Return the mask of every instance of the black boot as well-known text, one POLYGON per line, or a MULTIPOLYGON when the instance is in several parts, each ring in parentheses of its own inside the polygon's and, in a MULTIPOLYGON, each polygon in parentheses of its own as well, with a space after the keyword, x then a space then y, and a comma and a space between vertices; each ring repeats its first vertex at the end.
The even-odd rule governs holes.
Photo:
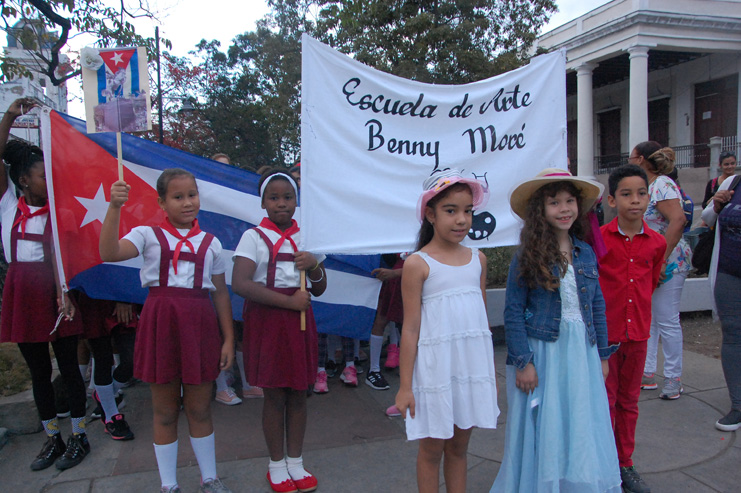
POLYGON ((31 470, 38 471, 48 468, 55 462, 57 458, 64 454, 66 447, 61 435, 61 433, 48 437, 43 447, 31 465, 31 470))
POLYGON ((68 469, 79 464, 90 451, 90 446, 86 435, 86 433, 70 436, 67 443, 67 449, 61 457, 56 462, 57 469, 62 470, 68 469))

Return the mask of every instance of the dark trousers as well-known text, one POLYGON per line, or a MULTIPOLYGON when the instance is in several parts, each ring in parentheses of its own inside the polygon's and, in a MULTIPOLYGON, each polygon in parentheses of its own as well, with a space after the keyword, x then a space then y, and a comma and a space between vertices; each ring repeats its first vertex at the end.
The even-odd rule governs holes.
POLYGON ((714 289, 716 305, 722 328, 722 341, 721 354, 722 366, 731 402, 731 409, 741 410, 741 296, 741 278, 732 275, 718 272, 714 289))
MULTIPOLYGON (((30 370, 32 382, 34 399, 41 420, 45 421, 56 417, 54 391, 52 383, 52 365, 48 342, 41 343, 18 343, 19 348, 30 370)), ((77 418, 84 418, 86 413, 86 395, 84 383, 78 367, 77 350, 78 336, 69 337, 61 338, 51 343, 60 373, 68 395, 71 416, 77 418)))

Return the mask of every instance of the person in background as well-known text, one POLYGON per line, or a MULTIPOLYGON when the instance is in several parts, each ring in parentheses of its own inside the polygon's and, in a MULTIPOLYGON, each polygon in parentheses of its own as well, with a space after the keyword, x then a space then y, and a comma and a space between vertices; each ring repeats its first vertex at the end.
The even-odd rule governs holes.
POLYGON ((719 161, 720 175, 708 181, 706 187, 702 205, 703 211, 707 206, 710 201, 719 189, 721 185, 727 178, 735 176, 735 174, 737 163, 737 156, 732 152, 724 151, 720 153, 719 161))

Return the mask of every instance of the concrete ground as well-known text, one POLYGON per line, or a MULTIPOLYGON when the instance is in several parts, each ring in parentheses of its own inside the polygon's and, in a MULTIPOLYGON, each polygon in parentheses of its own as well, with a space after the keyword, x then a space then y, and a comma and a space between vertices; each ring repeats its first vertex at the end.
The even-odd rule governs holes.
MULTIPOLYGON (((693 492, 741 492, 741 446, 735 433, 722 433, 714 428, 714 422, 728 411, 729 401, 719 360, 684 351, 684 395, 677 401, 663 401, 658 398, 659 391, 642 391, 635 458, 637 468, 655 493, 693 492)), ((397 370, 384 373, 393 389, 379 392, 361 383, 358 388, 345 388, 338 378, 330 379, 330 392, 325 395, 314 395, 308 400, 309 418, 304 453, 305 464, 319 479, 319 492, 416 492, 415 465, 417 444, 406 441, 402 418, 387 418, 383 412, 393 401, 398 382, 397 370)), ((158 491, 159 479, 152 444, 151 411, 148 388, 142 384, 126 390, 127 406, 122 410, 137 437, 133 441, 115 442, 104 433, 101 421, 93 421, 87 426, 93 452, 78 467, 62 472, 53 468, 33 473, 28 467, 46 439, 42 433, 12 436, 0 451, 0 491, 71 493, 84 492, 109 493, 158 491)), ((270 491, 265 479, 268 457, 261 430, 261 400, 250 400, 233 407, 213 403, 218 469, 221 479, 235 492, 266 493, 270 491)), ((507 405, 504 389, 504 347, 497 347, 495 354, 500 387, 499 404, 502 410, 498 430, 474 430, 469 449, 468 492, 488 492, 502 460, 507 405)), ((185 419, 180 417, 178 479, 183 493, 198 491, 199 472, 189 443, 185 419)), ((69 420, 61 420, 64 436, 69 433, 69 420)))

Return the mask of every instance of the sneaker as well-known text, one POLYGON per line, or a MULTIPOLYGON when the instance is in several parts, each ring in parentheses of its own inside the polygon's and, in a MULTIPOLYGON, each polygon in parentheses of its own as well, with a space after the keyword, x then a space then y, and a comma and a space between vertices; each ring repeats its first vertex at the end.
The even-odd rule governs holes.
POLYGON ((262 388, 254 386, 250 386, 249 388, 242 390, 243 398, 247 399, 264 398, 264 393, 262 388))
POLYGON ((735 431, 741 428, 741 411, 732 409, 727 415, 717 421, 715 425, 716 428, 721 431, 727 431, 725 432, 735 431))
POLYGON ((640 389, 645 390, 655 390, 659 387, 656 382, 654 373, 643 373, 640 389))
POLYGON ((213 478, 215 479, 210 479, 202 483, 199 490, 199 493, 231 493, 231 490, 224 485, 219 478, 213 478))
POLYGON ((134 435, 124 417, 121 413, 114 415, 110 421, 105 422, 105 432, 109 434, 113 440, 125 441, 134 439, 134 435))
POLYGON ((358 383, 357 376, 357 370, 355 367, 351 367, 347 366, 343 371, 340 378, 347 386, 357 387, 358 383))
POLYGON ((385 362, 384 367, 388 369, 393 369, 399 367, 399 352, 400 354, 399 346, 395 344, 390 344, 387 348, 387 357, 385 362))
POLYGON ((30 468, 34 471, 39 471, 48 468, 55 462, 57 458, 64 454, 66 447, 60 433, 52 436, 48 436, 46 441, 40 452, 32 463, 30 468))
POLYGON ((389 384, 382 375, 380 371, 369 371, 369 372, 365 380, 365 383, 372 388, 376 390, 385 390, 390 388, 389 384))
POLYGON ((84 434, 73 435, 69 437, 64 454, 56 461, 56 468, 60 470, 65 470, 73 467, 81 463, 84 458, 90 453, 90 446, 87 436, 84 434))
POLYGON ((313 389, 313 393, 321 394, 328 393, 327 375, 327 371, 319 371, 316 378, 313 389))
POLYGON ((620 472, 623 491, 627 493, 650 493, 650 489, 639 475, 634 466, 628 467, 620 467, 620 472))
POLYGON ((684 390, 679 378, 665 378, 661 393, 659 397, 666 400, 673 400, 678 399, 684 390))
POLYGON ((230 406, 237 405, 242 403, 242 399, 239 398, 231 387, 228 386, 226 390, 216 392, 215 399, 218 402, 230 406))
POLYGON ((388 417, 397 417, 401 416, 401 412, 399 410, 395 405, 391 405, 391 406, 387 408, 385 412, 388 417))
MULTIPOLYGON (((99 398, 97 392, 93 392, 92 397, 96 404, 96 408, 94 410, 91 414, 91 420, 100 419, 104 422, 106 421, 106 417, 101 403, 99 398)), ((115 398, 116 405, 119 411, 125 407, 126 403, 124 399, 124 394, 119 391, 115 398)))
POLYGON ((327 374, 327 377, 332 378, 336 376, 338 370, 337 365, 334 361, 330 360, 328 360, 325 365, 325 369, 327 374))
POLYGON ((160 492, 161 493, 181 493, 181 491, 178 485, 174 485, 176 486, 162 486, 160 492))
POLYGON ((267 476, 267 480, 272 490, 277 493, 294 493, 298 491, 296 485, 292 479, 288 479, 280 483, 273 483, 270 477, 270 473, 268 471, 267 476))

